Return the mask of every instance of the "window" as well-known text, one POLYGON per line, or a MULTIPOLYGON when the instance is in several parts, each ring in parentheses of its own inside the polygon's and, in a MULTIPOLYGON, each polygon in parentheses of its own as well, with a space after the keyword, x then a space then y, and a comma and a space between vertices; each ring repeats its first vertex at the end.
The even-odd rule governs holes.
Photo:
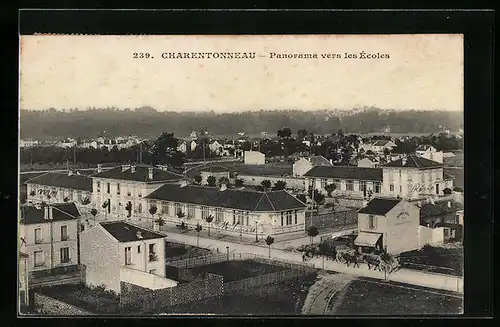
POLYGON ((168 203, 163 203, 162 206, 162 213, 165 215, 170 215, 169 211, 169 207, 170 207, 168 203))
POLYGON ((402 193, 402 187, 400 184, 399 188, 399 192, 402 193))
POLYGON ((380 183, 375 183, 374 186, 374 192, 376 193, 380 193, 380 183))
POLYGON ((34 254, 34 266, 37 267, 41 267, 45 265, 44 251, 35 251, 34 254))
POLYGON ((346 184, 346 190, 349 191, 354 191, 354 182, 352 180, 348 180, 346 184))
POLYGON ((362 181, 360 183, 360 190, 361 192, 365 192, 366 190, 366 182, 362 181))
POLYGON ((375 227, 375 216, 373 215, 369 215, 368 225, 370 226, 367 226, 371 229, 375 229, 376 225, 375 227))
POLYGON ((284 221, 285 213, 283 212, 281 212, 281 226, 284 226, 284 221))
POLYGON ((149 262, 153 262, 158 260, 157 256, 154 250, 155 250, 154 247, 155 244, 149 244, 149 262))
POLYGON ((287 225, 291 225, 292 223, 292 214, 293 212, 291 211, 287 211, 286 214, 286 223, 287 225))
POLYGON ((98 180, 97 185, 97 192, 100 192, 100 183, 98 180))
POLYGON ((215 218, 216 222, 220 222, 224 221, 223 214, 223 210, 220 208, 216 208, 215 211, 215 218))
POLYGON ((69 247, 65 247, 60 249, 60 262, 63 263, 68 263, 70 261, 69 254, 69 247))
POLYGON ((394 185, 391 184, 389 187, 391 192, 395 191, 394 190, 394 185))
POLYGON ((130 265, 132 264, 131 255, 131 247, 126 247, 125 250, 125 265, 130 265))
POLYGON ((35 244, 41 244, 43 242, 42 237, 42 232, 41 228, 36 228, 35 231, 35 244))
POLYGON ((327 183, 327 179, 322 179, 321 182, 321 188, 325 188, 325 187, 327 183))
POLYGON ((298 218, 298 210, 295 210, 294 215, 294 223, 297 224, 298 218))
POLYGON ((107 193, 110 193, 110 183, 107 183, 107 193))
POLYGON ((156 274, 156 269, 152 269, 148 272, 151 274, 156 274))
POLYGON ((141 253, 141 247, 139 244, 137 247, 137 253, 141 253))
POLYGON ((249 212, 247 212, 249 211, 245 212, 246 224, 247 227, 249 224, 249 212))
POLYGON ((138 213, 142 213, 142 203, 139 203, 138 206, 138 213))
POLYGON ((82 193, 83 192, 79 191, 77 193, 77 201, 82 201, 82 193))
POLYGON ((117 195, 120 195, 120 185, 121 184, 117 183, 117 195))
POLYGON ((237 211, 233 210, 233 225, 237 224, 236 223, 236 212, 237 211))
MULTIPOLYGON (((195 216, 195 206, 193 205, 188 205, 187 218, 194 218, 195 216)), ((203 212, 202 213, 203 215, 203 212)))
POLYGON ((177 214, 182 212, 182 205, 179 203, 175 203, 174 205, 176 213, 177 214))
POLYGON ((61 241, 65 241, 69 240, 68 234, 67 231, 68 231, 67 226, 61 226, 61 241))

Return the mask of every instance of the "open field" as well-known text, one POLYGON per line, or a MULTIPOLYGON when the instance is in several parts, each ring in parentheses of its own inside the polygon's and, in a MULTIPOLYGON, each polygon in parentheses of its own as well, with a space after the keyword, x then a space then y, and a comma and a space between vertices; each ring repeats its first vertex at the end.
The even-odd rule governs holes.
POLYGON ((316 273, 308 276, 293 279, 259 288, 226 294, 219 298, 208 299, 175 306, 169 308, 163 313, 178 314, 188 313, 201 314, 207 313, 212 314, 235 315, 297 315, 301 314, 301 310, 308 293, 309 288, 316 282, 316 273))
POLYGON ((453 293, 393 282, 382 282, 365 278, 352 281, 345 289, 333 297, 331 301, 335 303, 333 314, 338 315, 421 315, 444 314, 452 315, 462 313, 463 309, 463 298, 453 293))
POLYGON ((234 281, 282 271, 288 268, 278 266, 270 265, 252 260, 243 260, 239 261, 228 261, 194 267, 190 269, 194 275, 202 273, 211 273, 223 276, 225 284, 226 283, 234 281))

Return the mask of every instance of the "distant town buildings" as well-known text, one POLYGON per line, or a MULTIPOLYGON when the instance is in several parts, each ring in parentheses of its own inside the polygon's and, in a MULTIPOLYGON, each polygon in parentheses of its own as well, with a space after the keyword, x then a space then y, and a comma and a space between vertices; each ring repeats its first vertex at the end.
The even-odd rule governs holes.
POLYGON ((25 148, 34 147, 40 145, 40 144, 38 140, 33 140, 29 139, 27 140, 22 140, 21 138, 20 143, 20 148, 25 148))

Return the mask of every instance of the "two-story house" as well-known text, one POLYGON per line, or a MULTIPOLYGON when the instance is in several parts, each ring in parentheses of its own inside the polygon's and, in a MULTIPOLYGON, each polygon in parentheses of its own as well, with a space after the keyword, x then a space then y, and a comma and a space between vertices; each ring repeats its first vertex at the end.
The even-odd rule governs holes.
POLYGON ((172 172, 144 165, 138 165, 132 164, 114 168, 92 175, 93 201, 98 211, 104 213, 106 217, 131 218, 139 219, 149 215, 143 198, 166 183, 179 183, 183 176, 172 172))
POLYGON ((303 157, 296 161, 293 165, 293 176, 297 177, 301 177, 302 176, 308 171, 314 167, 319 166, 333 166, 332 162, 322 156, 312 156, 307 158, 303 157))
POLYGON ((102 222, 82 232, 80 236, 81 250, 81 262, 86 268, 85 278, 88 285, 101 286, 120 294, 122 282, 137 285, 151 289, 155 289, 176 286, 178 282, 165 278, 165 236, 145 229, 123 221, 115 221, 113 222, 102 222))
POLYGON ((383 178, 382 169, 378 168, 344 167, 345 166, 317 166, 304 173, 306 188, 313 187, 322 193, 326 193, 325 186, 329 184, 335 184, 336 186, 334 193, 351 196, 365 197, 369 194, 380 194, 383 178))
POLYGON ((28 271, 31 272, 69 266, 78 264, 78 231, 80 213, 74 203, 64 203, 62 204, 57 204, 38 206, 25 205, 20 207, 20 221, 19 230, 21 245, 21 251, 27 254, 30 259, 28 262, 28 271))
POLYGON ((359 252, 370 252, 374 250, 385 250, 389 253, 395 254, 420 248, 421 242, 419 234, 419 208, 411 203, 400 199, 382 198, 374 198, 364 207, 358 210, 358 235, 354 242, 357 247, 359 252))
POLYGON ((30 179, 25 182, 27 186, 27 203, 39 203, 43 202, 50 203, 74 202, 80 211, 83 212, 87 210, 92 199, 92 179, 84 175, 74 174, 71 170, 67 173, 49 172, 30 179))
POLYGON ((415 155, 409 155, 402 158, 383 165, 383 194, 394 197, 399 196, 403 198, 413 199, 433 195, 442 195, 445 188, 453 189, 453 178, 443 173, 444 164, 415 155))
POLYGON ((177 224, 184 222, 189 225, 203 224, 207 229, 206 217, 213 216, 213 221, 209 226, 220 233, 233 234, 244 236, 279 234, 301 231, 305 230, 305 215, 306 205, 286 191, 261 192, 249 189, 230 189, 224 184, 219 188, 183 184, 179 185, 164 185, 146 197, 150 205, 158 208, 155 218, 162 217, 165 221, 177 224))

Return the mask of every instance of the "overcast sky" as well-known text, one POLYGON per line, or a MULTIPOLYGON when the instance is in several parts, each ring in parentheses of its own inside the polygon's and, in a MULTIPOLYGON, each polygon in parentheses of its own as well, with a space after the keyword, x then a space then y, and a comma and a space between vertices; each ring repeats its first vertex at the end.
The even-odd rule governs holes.
POLYGON ((439 109, 455 111, 463 110, 463 35, 391 35, 387 36, 21 36, 20 81, 21 109, 46 109, 52 107, 59 109, 98 107, 136 108, 142 106, 151 106, 160 111, 213 110, 217 112, 269 109, 347 109, 372 105, 384 109, 439 109), (256 52, 257 59, 226 60, 206 59, 160 59, 163 52, 256 52), (272 53, 316 53, 319 59, 269 59, 272 53), (358 54, 362 52, 389 54, 390 59, 344 59, 345 52, 358 54), (133 59, 133 52, 149 52, 154 59, 133 59), (321 59, 321 53, 341 54, 342 59, 321 59))

